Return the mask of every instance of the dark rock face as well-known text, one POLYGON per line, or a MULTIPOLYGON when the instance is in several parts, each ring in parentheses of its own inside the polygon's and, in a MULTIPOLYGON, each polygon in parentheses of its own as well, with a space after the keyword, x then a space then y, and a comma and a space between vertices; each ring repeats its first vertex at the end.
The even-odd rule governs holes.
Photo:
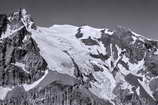
POLYGON ((81 28, 78 28, 78 31, 75 36, 77 37, 75 38, 80 38, 84 35, 81 33, 81 28))
POLYGON ((7 28, 7 24, 8 20, 7 19, 7 15, 2 15, 1 13, 0 18, 0 38, 1 36, 1 35, 3 32, 4 34, 7 28))
MULTIPOLYGON (((22 28, 21 30, 13 34, 16 34, 9 38, 8 37, 2 40, 1 45, 2 47, 0 48, 1 50, 1 58, 0 58, 2 62, 1 63, 1 72, 3 72, 1 78, 4 78, 0 80, 3 81, 3 79, 7 80, 8 82, 12 80, 8 78, 13 78, 15 77, 11 75, 16 75, 18 76, 14 78, 17 79, 17 83, 11 83, 16 85, 22 83, 26 83, 26 81, 32 81, 32 82, 38 79, 44 74, 41 72, 46 70, 47 64, 43 58, 39 55, 39 51, 37 46, 33 40, 34 39, 28 39, 28 44, 24 43, 23 42, 24 37, 28 34, 25 28, 22 28), (24 68, 20 67, 20 65, 16 65, 17 62, 25 65, 25 69, 29 72, 30 72, 30 74, 26 73, 24 69, 23 71, 24 68), (27 80, 30 78, 32 80, 27 80), (29 45, 29 46, 26 45, 30 44, 29 45), (5 77, 2 76, 5 75, 5 77), (31 49, 33 50, 28 50, 31 49), (6 79, 7 78, 9 79, 6 79)), ((4 83, 8 83, 6 82, 1 82, 4 83)))
POLYGON ((14 86, 29 82, 29 78, 30 79, 28 74, 21 69, 23 68, 20 68, 12 64, 8 65, 3 71, 0 72, 2 73, 1 78, 1 86, 14 86))
POLYGON ((1 39, 0 46, 1 46, 0 49, 0 82, 1 86, 8 86, 10 87, 25 84, 23 83, 27 83, 29 84, 39 79, 43 74, 44 76, 44 71, 46 70, 47 64, 45 60, 40 56, 39 52, 39 48, 38 48, 36 43, 31 37, 31 33, 24 27, 22 21, 21 22, 22 15, 21 17, 20 12, 16 13, 13 13, 12 15, 8 17, 5 15, 0 15, 0 30, 1 34, 4 33, 5 33, 7 24, 9 24, 11 28, 15 28, 12 30, 17 30, 19 31, 14 32, 11 36, 1 39), (23 27, 19 30, 18 30, 19 27, 23 27), (7 19, 10 18, 10 20, 7 19), (9 22, 9 23, 6 22, 10 21, 9 22))
POLYGON ((89 39, 82 39, 82 41, 84 44, 89 46, 98 45, 98 43, 94 40, 90 38, 92 37, 87 38, 89 39))
MULTIPOLYGON (((38 88, 32 90, 27 93, 21 88, 19 87, 15 88, 15 91, 13 92, 8 93, 10 94, 14 94, 15 97, 12 97, 10 99, 8 95, 7 98, 5 101, 1 102, 2 104, 9 105, 12 103, 13 105, 17 104, 15 105, 112 105, 107 100, 107 102, 94 96, 87 93, 83 93, 83 90, 69 86, 62 85, 57 83, 51 83, 44 88, 40 90, 36 89, 38 88), (18 88, 20 94, 16 94, 18 88), (14 98, 17 97, 19 98, 14 98)), ((87 91, 89 90, 84 90, 87 91)))

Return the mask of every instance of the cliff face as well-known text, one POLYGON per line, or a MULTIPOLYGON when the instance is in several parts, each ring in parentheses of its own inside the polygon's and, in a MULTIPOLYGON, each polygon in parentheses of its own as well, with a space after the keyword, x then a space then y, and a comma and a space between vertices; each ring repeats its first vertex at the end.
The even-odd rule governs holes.
POLYGON ((87 26, 78 27, 69 25, 54 25, 48 28, 40 27, 36 26, 31 17, 25 9, 21 9, 17 12, 15 12, 8 16, 6 15, 0 15, 0 58, 0 93, 2 93, 0 96, 0 104, 5 105, 79 105, 155 105, 158 99, 157 88, 157 77, 158 73, 157 69, 158 51, 158 41, 152 40, 137 34, 128 29, 119 27, 114 30, 106 29, 98 29, 87 26))
POLYGON ((3 14, 1 15, 0 16, 0 25, 1 23, 0 30, 0 37, 1 35, 1 34, 5 32, 7 27, 7 16, 3 14))
POLYGON ((44 57, 40 56, 39 49, 37 46, 36 42, 30 37, 31 34, 24 25, 22 21, 22 15, 20 18, 20 12, 16 12, 10 16, 6 17, 5 15, 1 17, 1 26, 2 26, 0 30, 2 30, 1 34, 0 45, 0 79, 0 85, 3 87, 13 88, 20 85, 25 84, 25 83, 30 84, 42 77, 43 74, 44 76, 44 71, 46 70, 47 64, 43 58, 44 57), (20 19, 21 17, 21 21, 20 19))

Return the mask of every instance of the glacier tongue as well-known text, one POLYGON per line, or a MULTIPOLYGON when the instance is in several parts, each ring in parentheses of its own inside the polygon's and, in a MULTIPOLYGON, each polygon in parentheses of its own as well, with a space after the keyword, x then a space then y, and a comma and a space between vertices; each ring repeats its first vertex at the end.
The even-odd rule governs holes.
MULTIPOLYGON (((53 70, 73 76, 73 71, 71 66, 72 64, 70 58, 62 51, 67 50, 68 50, 72 48, 73 47, 70 42, 72 41, 67 41, 64 37, 66 34, 67 28, 63 33, 59 33, 60 28, 58 29, 57 27, 59 26, 55 26, 55 31, 51 29, 48 29, 40 28, 40 32, 35 31, 31 32, 34 34, 32 36, 38 44, 39 49, 40 47, 40 52, 41 54, 45 59, 48 63, 48 65, 49 69, 53 70)), ((72 35, 72 34, 67 32, 68 35, 72 35)), ((72 32, 73 32, 73 29, 69 31, 72 32)), ((63 29, 65 29, 64 27, 63 29)))

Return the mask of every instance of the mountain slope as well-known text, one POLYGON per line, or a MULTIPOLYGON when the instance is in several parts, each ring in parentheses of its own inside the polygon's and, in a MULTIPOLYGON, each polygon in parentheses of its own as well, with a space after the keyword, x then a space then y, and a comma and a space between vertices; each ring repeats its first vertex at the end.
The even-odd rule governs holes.
MULTIPOLYGON (((97 29, 87 26, 83 26, 80 28, 68 25, 55 25, 47 29, 43 28, 39 28, 39 34, 37 31, 33 32, 34 38, 39 45, 41 49, 41 53, 48 63, 51 68, 61 73, 65 73, 78 78, 78 74, 76 77, 74 69, 70 68, 66 69, 67 66, 62 64, 68 61, 70 63, 70 59, 67 57, 69 56, 73 58, 77 65, 80 73, 80 79, 85 82, 90 84, 89 90, 96 95, 101 98, 108 99, 113 99, 117 96, 113 93, 114 88, 118 86, 115 85, 121 84, 121 89, 126 89, 130 91, 128 94, 133 93, 133 88, 136 88, 136 94, 140 95, 140 91, 145 92, 152 100, 156 100, 155 99, 149 87, 149 81, 151 81, 147 79, 153 79, 150 77, 144 77, 150 75, 151 71, 145 71, 147 65, 145 65, 146 61, 151 54, 152 53, 155 57, 156 48, 154 48, 158 46, 151 45, 151 49, 146 47, 148 43, 152 42, 151 40, 138 35, 128 30, 120 29, 115 32, 108 32, 108 29, 97 29), (76 38, 77 34, 82 34, 82 37, 76 38), (136 83, 129 79, 133 77, 137 83, 136 83), (52 49, 52 52, 46 52, 50 49, 52 49), (63 54, 67 51, 68 55, 63 54), (97 67, 100 70, 95 71, 97 67), (144 72, 149 72, 146 74, 142 73, 144 72), (96 67, 94 70, 94 66, 96 67)), ((69 64, 65 63, 68 65, 73 65, 69 64)))
POLYGON ((23 104, 36 105, 49 105, 47 104, 56 105, 60 104, 65 105, 72 105, 76 104, 85 105, 138 105, 156 105, 157 99, 157 86, 155 82, 157 79, 158 42, 147 38, 137 34, 128 29, 120 27, 113 30, 107 29, 99 29, 88 26, 83 26, 79 27, 70 25, 54 25, 48 28, 36 26, 31 17, 24 8, 8 16, 4 15, 0 16, 1 28, 0 26, 1 39, 0 58, 1 62, 0 66, 1 76, 1 91, 2 95, 0 95, 1 102, 9 105, 10 99, 17 105, 23 104), (21 90, 21 93, 17 94, 16 90, 21 90))

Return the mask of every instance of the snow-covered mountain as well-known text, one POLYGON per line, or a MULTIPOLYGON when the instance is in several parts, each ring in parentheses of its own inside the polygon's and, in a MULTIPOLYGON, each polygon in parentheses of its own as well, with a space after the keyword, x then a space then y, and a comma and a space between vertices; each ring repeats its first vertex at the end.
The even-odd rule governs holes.
POLYGON ((157 86, 158 64, 158 41, 150 39, 135 33, 129 29, 119 27, 113 30, 105 28, 99 29, 88 26, 83 26, 79 27, 70 25, 54 25, 50 27, 41 27, 36 25, 31 17, 25 9, 21 9, 17 12, 15 12, 8 16, 6 15, 0 15, 0 58, 0 99, 1 99, 0 103, 10 105, 10 102, 16 105, 83 105, 156 105, 158 100, 157 86))

